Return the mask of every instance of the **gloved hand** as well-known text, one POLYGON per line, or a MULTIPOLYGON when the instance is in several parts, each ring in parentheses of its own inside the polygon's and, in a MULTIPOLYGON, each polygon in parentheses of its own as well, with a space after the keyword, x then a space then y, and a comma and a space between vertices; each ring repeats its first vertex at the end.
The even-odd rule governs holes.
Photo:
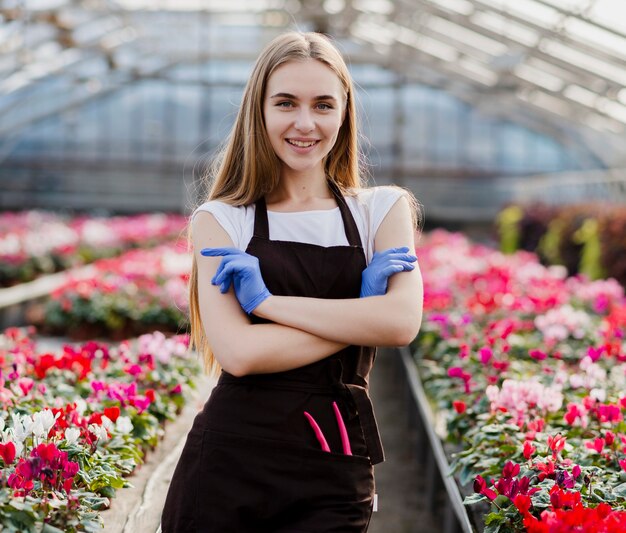
POLYGON ((360 297, 364 297, 380 295, 385 295, 387 288, 388 278, 397 273, 404 271, 409 271, 415 268, 413 264, 417 259, 416 255, 409 254, 409 247, 402 247, 400 248, 391 248, 382 252, 376 252, 367 268, 362 273, 362 280, 360 297))
POLYGON ((249 314, 253 312, 255 308, 271 295, 264 283, 261 275, 258 258, 236 248, 225 247, 221 248, 206 248, 201 250, 201 255, 213 257, 224 256, 211 282, 214 286, 219 284, 221 293, 226 293, 229 289, 232 282, 236 297, 244 311, 249 314))

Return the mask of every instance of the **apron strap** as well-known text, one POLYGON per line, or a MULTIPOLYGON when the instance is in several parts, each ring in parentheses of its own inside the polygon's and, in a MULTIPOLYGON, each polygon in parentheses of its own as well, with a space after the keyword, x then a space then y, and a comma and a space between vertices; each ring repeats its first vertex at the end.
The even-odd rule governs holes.
POLYGON ((266 202, 264 196, 262 196, 255 202, 255 211, 254 232, 252 236, 267 240, 269 240, 269 227, 268 222, 266 202))
POLYGON ((361 247, 362 243, 358 228, 351 212, 346 202, 337 185, 332 180, 328 180, 327 182, 336 199, 344 224, 344 228, 349 245, 355 247, 361 247))

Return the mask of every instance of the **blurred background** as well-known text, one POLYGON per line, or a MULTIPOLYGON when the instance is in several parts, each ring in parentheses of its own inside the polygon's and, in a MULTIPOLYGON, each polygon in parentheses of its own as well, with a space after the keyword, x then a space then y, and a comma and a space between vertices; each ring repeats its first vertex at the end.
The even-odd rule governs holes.
POLYGON ((626 6, 617 0, 85 0, 2 0, 0 6, 0 209, 48 208, 97 209, 115 213, 163 210, 187 213, 198 200, 196 182, 231 125, 255 56, 272 37, 287 29, 324 32, 334 37, 348 60, 356 83, 372 184, 393 183, 411 188, 424 205, 427 224, 469 229, 491 223, 504 204, 539 199, 557 204, 594 199, 626 200, 626 88, 626 6))

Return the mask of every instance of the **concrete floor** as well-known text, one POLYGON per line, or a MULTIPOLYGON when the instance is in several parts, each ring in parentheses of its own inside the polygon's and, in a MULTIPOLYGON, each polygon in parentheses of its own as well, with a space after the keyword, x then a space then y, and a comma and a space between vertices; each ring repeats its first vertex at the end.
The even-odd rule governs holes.
POLYGON ((425 477, 415 458, 415 437, 411 433, 407 425, 408 411, 402 393, 403 388, 394 371, 393 352, 389 350, 380 350, 370 377, 370 391, 385 452, 386 461, 374 467, 378 498, 378 512, 373 513, 369 533, 437 533, 442 529, 425 505, 423 496, 425 489, 420 483, 425 477))

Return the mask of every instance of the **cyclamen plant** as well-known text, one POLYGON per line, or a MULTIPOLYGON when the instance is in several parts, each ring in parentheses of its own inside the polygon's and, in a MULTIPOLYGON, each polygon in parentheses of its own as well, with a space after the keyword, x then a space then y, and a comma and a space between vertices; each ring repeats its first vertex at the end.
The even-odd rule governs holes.
POLYGON ((155 213, 103 218, 81 216, 72 219, 55 213, 32 210, 18 213, 6 212, 0 214, 0 287, 28 281, 41 274, 47 274, 90 262, 99 257, 110 257, 130 248, 152 246, 178 237, 188 222, 182 215, 155 213))
POLYGON ((114 347, 91 341, 79 346, 65 345, 60 354, 39 352, 33 339, 34 331, 11 328, 0 336, 0 404, 0 529, 29 532, 41 531, 44 524, 47 532, 100 531, 102 526, 98 511, 107 508, 116 490, 129 484, 126 478, 156 444, 162 432, 162 422, 174 418, 184 402, 183 392, 193 385, 193 376, 198 374, 199 365, 188 353, 188 339, 185 335, 166 338, 161 332, 144 336, 134 342, 126 341, 114 347))
POLYGON ((486 247, 472 244, 461 235, 438 231, 432 233, 418 251, 425 281, 424 317, 422 329, 414 345, 416 359, 426 392, 439 410, 436 415, 446 421, 448 448, 453 455, 452 468, 462 486, 473 482, 474 494, 466 497, 466 504, 487 511, 482 518, 487 533, 527 531, 547 532, 578 531, 572 525, 585 523, 585 531, 626 531, 626 301, 623 288, 613 280, 591 282, 583 277, 567 278, 564 268, 541 266, 534 255, 524 252, 507 257, 486 247))

